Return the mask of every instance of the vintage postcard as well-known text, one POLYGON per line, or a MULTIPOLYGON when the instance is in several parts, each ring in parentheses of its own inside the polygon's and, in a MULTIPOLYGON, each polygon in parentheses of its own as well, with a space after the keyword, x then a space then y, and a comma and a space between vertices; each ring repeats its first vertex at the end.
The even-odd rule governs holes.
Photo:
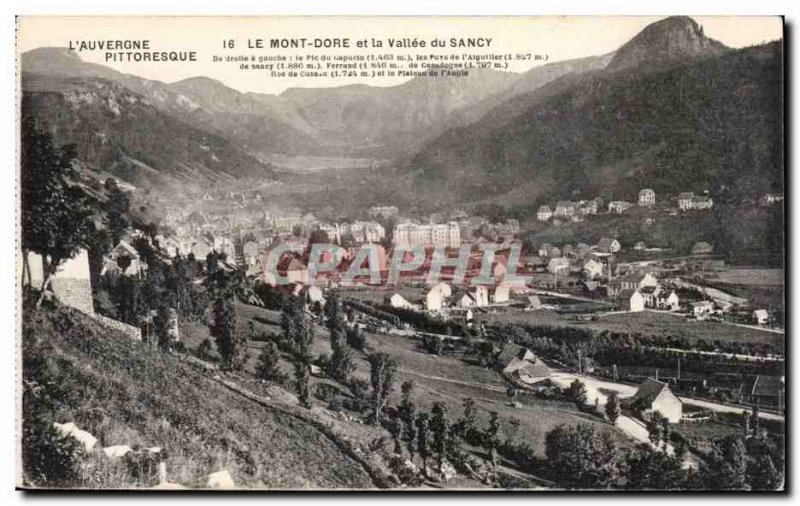
POLYGON ((23 17, 17 17, 18 151, 18 334, 17 487, 27 489, 232 490, 785 491, 786 467, 784 20, 780 17, 23 17))

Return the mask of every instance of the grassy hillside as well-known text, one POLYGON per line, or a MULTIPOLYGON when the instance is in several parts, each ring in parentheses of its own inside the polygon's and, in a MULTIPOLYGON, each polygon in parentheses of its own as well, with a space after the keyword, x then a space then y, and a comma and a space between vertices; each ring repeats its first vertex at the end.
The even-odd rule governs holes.
MULTIPOLYGON (((25 310, 23 326, 23 412, 27 431, 35 430, 34 420, 72 422, 98 438, 98 445, 161 446, 168 451, 167 467, 169 480, 189 486, 202 486, 206 475, 222 468, 229 470, 238 486, 277 488, 371 488, 376 486, 362 466, 353 460, 317 427, 285 411, 269 409, 230 390, 176 356, 150 350, 72 310, 60 308, 52 311, 25 310)), ((96 487, 128 487, 154 484, 138 480, 123 470, 93 464, 99 456, 88 456, 82 464, 79 486, 96 487)), ((44 481, 36 475, 30 458, 25 461, 25 484, 29 486, 58 486, 58 482, 44 481)))
MULTIPOLYGON (((610 429, 615 442, 622 448, 630 447, 632 442, 623 432, 614 430, 605 422, 577 410, 573 403, 560 400, 544 400, 528 395, 518 397, 519 406, 510 406, 506 394, 507 382, 497 371, 481 367, 476 361, 464 356, 433 356, 425 351, 418 340, 414 338, 370 332, 367 337, 370 351, 387 353, 398 361, 398 370, 394 390, 389 397, 388 406, 396 406, 401 399, 400 384, 411 379, 415 384, 413 400, 420 409, 428 410, 439 400, 448 406, 453 421, 461 417, 464 399, 471 398, 477 403, 479 425, 488 424, 489 412, 496 411, 500 416, 503 433, 510 428, 508 421, 514 418, 520 419, 518 438, 530 446, 535 456, 544 457, 545 434, 560 424, 571 425, 587 423, 598 429, 610 429)), ((240 329, 244 329, 248 322, 252 322, 258 331, 267 334, 280 332, 280 312, 237 303, 240 329)), ((182 337, 188 348, 195 349, 202 340, 210 337, 205 327, 186 322, 182 337)), ((315 326, 315 340, 312 347, 314 356, 331 353, 329 332, 321 326, 315 326)), ((354 375, 367 381, 371 371, 365 354, 358 353, 354 375)), ((251 356, 246 368, 251 372, 255 371, 257 355, 263 343, 251 342, 251 356)), ((281 362, 282 371, 288 375, 294 370, 285 357, 281 362)), ((473 487, 476 483, 470 482, 468 486, 473 487)), ((535 481, 536 477, 526 476, 535 481)))

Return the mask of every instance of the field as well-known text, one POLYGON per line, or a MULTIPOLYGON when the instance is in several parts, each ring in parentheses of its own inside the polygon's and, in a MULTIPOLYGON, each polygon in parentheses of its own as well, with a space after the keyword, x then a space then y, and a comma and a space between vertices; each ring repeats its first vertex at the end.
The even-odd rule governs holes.
POLYGON ((704 276, 708 283, 732 294, 749 299, 753 307, 769 308, 773 310, 783 311, 785 292, 785 272, 781 269, 773 269, 738 267, 716 272, 706 273, 704 276))
POLYGON ((710 343, 714 341, 750 343, 783 343, 784 335, 752 328, 740 327, 719 322, 687 320, 684 315, 647 311, 635 313, 620 313, 603 316, 595 321, 580 322, 568 315, 560 315, 552 311, 540 310, 528 312, 511 311, 498 315, 489 314, 476 316, 476 320, 504 323, 508 322, 533 325, 569 326, 589 329, 597 331, 608 331, 622 333, 640 334, 648 336, 665 336, 682 337, 692 342, 702 339, 710 343))
POLYGON ((779 269, 752 268, 739 267, 735 268, 731 268, 715 273, 713 277, 717 282, 729 284, 753 286, 783 286, 784 282, 784 271, 779 269))

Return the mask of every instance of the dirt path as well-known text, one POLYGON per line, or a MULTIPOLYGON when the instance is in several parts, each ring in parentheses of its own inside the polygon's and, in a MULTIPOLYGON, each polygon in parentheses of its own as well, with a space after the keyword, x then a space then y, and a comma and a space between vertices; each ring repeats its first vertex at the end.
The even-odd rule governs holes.
POLYGON ((426 379, 443 382, 469 387, 482 389, 494 392, 506 393, 506 388, 489 385, 481 383, 468 382, 444 377, 424 374, 409 369, 399 368, 398 372, 426 379))

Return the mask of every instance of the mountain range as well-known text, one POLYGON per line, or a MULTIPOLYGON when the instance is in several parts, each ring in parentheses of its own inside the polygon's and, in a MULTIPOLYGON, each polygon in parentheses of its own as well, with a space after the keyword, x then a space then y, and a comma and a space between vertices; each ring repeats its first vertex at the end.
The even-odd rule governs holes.
POLYGON ((291 88, 278 95, 238 92, 211 78, 199 77, 168 83, 145 79, 84 61, 64 48, 39 48, 21 56, 23 112, 45 119, 59 142, 76 142, 83 161, 137 184, 159 185, 167 181, 215 182, 245 178, 275 177, 270 156, 332 156, 393 160, 393 177, 404 178, 407 199, 442 205, 506 196, 510 202, 533 201, 558 193, 562 199, 602 191, 621 194, 646 183, 659 191, 696 190, 748 180, 765 189, 782 184, 782 47, 779 43, 733 51, 705 36, 701 27, 689 17, 673 17, 651 24, 614 53, 542 65, 521 74, 486 70, 452 78, 416 78, 392 87, 354 85, 331 88, 291 88))
POLYGON ((679 17, 653 23, 616 52, 605 67, 565 75, 527 93, 517 95, 498 105, 471 124, 444 132, 421 149, 405 169, 421 202, 436 195, 443 206, 498 196, 504 204, 545 204, 560 199, 604 197, 631 200, 643 186, 668 195, 684 191, 727 192, 738 197, 783 189, 783 55, 780 41, 734 51, 704 36, 701 26, 689 18, 679 17))

